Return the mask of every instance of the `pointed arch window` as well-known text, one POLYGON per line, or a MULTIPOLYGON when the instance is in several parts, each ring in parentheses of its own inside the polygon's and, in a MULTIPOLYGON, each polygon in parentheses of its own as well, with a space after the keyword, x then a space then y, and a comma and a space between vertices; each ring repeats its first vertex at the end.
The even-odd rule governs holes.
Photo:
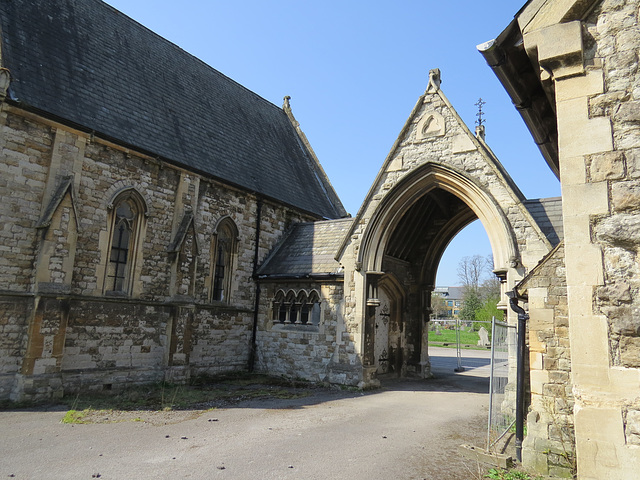
POLYGON ((237 228, 231 219, 225 218, 218 226, 214 241, 212 254, 213 264, 212 272, 213 280, 211 299, 215 301, 229 302, 232 285, 232 278, 237 246, 237 228))
POLYGON ((142 226, 142 220, 146 211, 144 202, 134 190, 128 190, 118 196, 113 203, 110 233, 110 239, 104 284, 104 293, 131 294, 133 282, 132 280, 139 255, 142 226))

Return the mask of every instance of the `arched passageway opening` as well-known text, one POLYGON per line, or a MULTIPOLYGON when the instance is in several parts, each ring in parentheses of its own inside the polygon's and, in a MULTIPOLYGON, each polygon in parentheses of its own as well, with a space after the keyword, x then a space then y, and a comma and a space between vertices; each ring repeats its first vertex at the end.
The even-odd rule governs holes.
POLYGON ((401 317, 395 321, 402 332, 402 342, 396 342, 394 363, 400 355, 403 363, 396 366, 394 372, 428 376, 430 372, 428 349, 428 322, 432 318, 431 297, 436 284, 436 276, 440 261, 449 243, 459 232, 476 219, 480 219, 489 236, 496 275, 505 283, 509 269, 509 260, 516 257, 516 247, 509 223, 502 211, 484 190, 465 177, 442 167, 432 167, 427 170, 413 175, 404 182, 400 182, 374 215, 365 234, 361 256, 367 283, 364 346, 364 363, 375 368, 376 376, 387 373, 388 358, 379 356, 390 351, 388 336, 380 335, 380 328, 386 330, 381 313, 385 303, 397 303, 396 295, 401 295, 402 310, 396 313, 401 317), (396 287, 392 292, 384 287, 392 278, 396 287))

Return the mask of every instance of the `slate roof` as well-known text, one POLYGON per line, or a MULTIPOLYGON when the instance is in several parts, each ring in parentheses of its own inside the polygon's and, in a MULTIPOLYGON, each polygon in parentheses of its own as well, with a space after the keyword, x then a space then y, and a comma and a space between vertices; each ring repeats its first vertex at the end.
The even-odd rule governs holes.
POLYGON ((338 218, 347 214, 318 164, 303 145, 285 112, 100 0, 1 0, 0 5, 2 36, 2 66, 10 70, 12 79, 8 97, 22 106, 116 142, 296 207, 325 218, 338 218))
POLYGON ((464 287, 452 286, 448 286, 446 287, 437 287, 434 289, 434 293, 437 293, 446 298, 452 300, 461 300, 464 295, 464 287))
POLYGON ((312 277, 341 276, 342 272, 339 264, 335 259, 336 254, 353 221, 352 217, 346 219, 299 223, 293 225, 287 236, 265 261, 256 273, 261 277, 284 278, 305 278, 312 277))
POLYGON ((530 213, 550 242, 555 247, 564 237, 563 231, 562 208, 562 200, 560 196, 551 198, 527 200, 523 202, 530 213))

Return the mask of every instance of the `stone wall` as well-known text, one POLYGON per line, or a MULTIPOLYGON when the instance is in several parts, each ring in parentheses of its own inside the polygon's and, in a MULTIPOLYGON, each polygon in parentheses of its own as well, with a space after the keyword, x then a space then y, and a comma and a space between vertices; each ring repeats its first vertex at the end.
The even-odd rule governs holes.
POLYGON ((28 313, 33 307, 33 299, 27 296, 8 296, 3 295, 0 299, 0 399, 6 399, 10 396, 15 377, 20 372, 26 349, 26 336, 28 325, 28 313))
POLYGON ((638 68, 638 50, 640 43, 638 0, 608 0, 576 2, 546 2, 545 9, 528 13, 530 22, 523 28, 524 46, 543 73, 542 84, 553 88, 558 134, 558 147, 562 198, 572 383, 575 403, 574 416, 578 478, 583 480, 635 478, 640 468, 640 447, 638 443, 640 396, 637 312, 639 289, 637 259, 640 204, 637 161, 640 133, 640 72, 638 68))
POLYGON ((528 340, 531 390, 530 411, 527 417, 527 435, 523 444, 523 463, 539 473, 571 479, 575 471, 575 444, 573 418, 574 403, 571 379, 571 360, 569 340, 569 323, 566 292, 566 278, 564 260, 564 246, 561 242, 523 281, 518 288, 519 293, 525 292, 529 302, 528 340))
POLYGON ((293 378, 299 378, 311 381, 355 385, 360 382, 361 361, 356 352, 352 339, 342 331, 343 287, 342 282, 328 282, 291 281, 275 284, 265 282, 262 291, 261 311, 270 313, 261 317, 258 338, 258 356, 256 364, 257 370, 293 378), (276 292, 279 288, 285 291, 293 290, 294 292, 315 290, 320 296, 321 311, 320 320, 317 325, 282 324, 275 319, 272 305, 276 292))
POLYGON ((262 209, 257 263, 262 261, 292 222, 314 220, 311 216, 179 168, 162 161, 5 105, 0 115, 0 216, 3 220, 0 230, 0 399, 47 397, 81 389, 116 389, 127 383, 162 380, 184 381, 192 375, 247 368, 255 297, 254 267, 257 210, 262 209), (130 253, 137 258, 128 294, 110 292, 105 283, 113 199, 126 189, 137 192, 146 211, 141 221, 139 249, 130 253), (230 218, 238 232, 230 293, 222 303, 211 300, 213 251, 218 222, 230 218))
MULTIPOLYGON (((612 126, 613 140, 613 151, 586 156, 586 183, 606 185, 610 202, 609 211, 592 217, 592 233, 596 243, 602 249, 604 262, 604 285, 596 287, 594 313, 606 315, 609 335, 609 353, 611 366, 615 368, 633 369, 637 378, 640 361, 640 324, 637 319, 640 312, 640 272, 638 252, 640 241, 640 72, 637 53, 640 49, 640 7, 637 1, 606 0, 592 15, 588 24, 588 31, 593 40, 590 53, 597 59, 603 59, 604 91, 589 98, 589 113, 591 118, 609 118, 612 126)), ((640 455, 640 401, 637 379, 634 391, 619 398, 626 445, 640 455)))

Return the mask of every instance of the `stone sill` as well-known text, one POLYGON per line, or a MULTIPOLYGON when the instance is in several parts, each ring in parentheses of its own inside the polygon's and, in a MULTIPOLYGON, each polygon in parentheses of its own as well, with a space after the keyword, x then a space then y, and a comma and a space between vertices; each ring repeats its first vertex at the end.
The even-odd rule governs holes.
POLYGON ((306 333, 320 333, 319 325, 295 324, 290 324, 274 323, 272 326, 271 331, 278 332, 283 332, 306 333))

